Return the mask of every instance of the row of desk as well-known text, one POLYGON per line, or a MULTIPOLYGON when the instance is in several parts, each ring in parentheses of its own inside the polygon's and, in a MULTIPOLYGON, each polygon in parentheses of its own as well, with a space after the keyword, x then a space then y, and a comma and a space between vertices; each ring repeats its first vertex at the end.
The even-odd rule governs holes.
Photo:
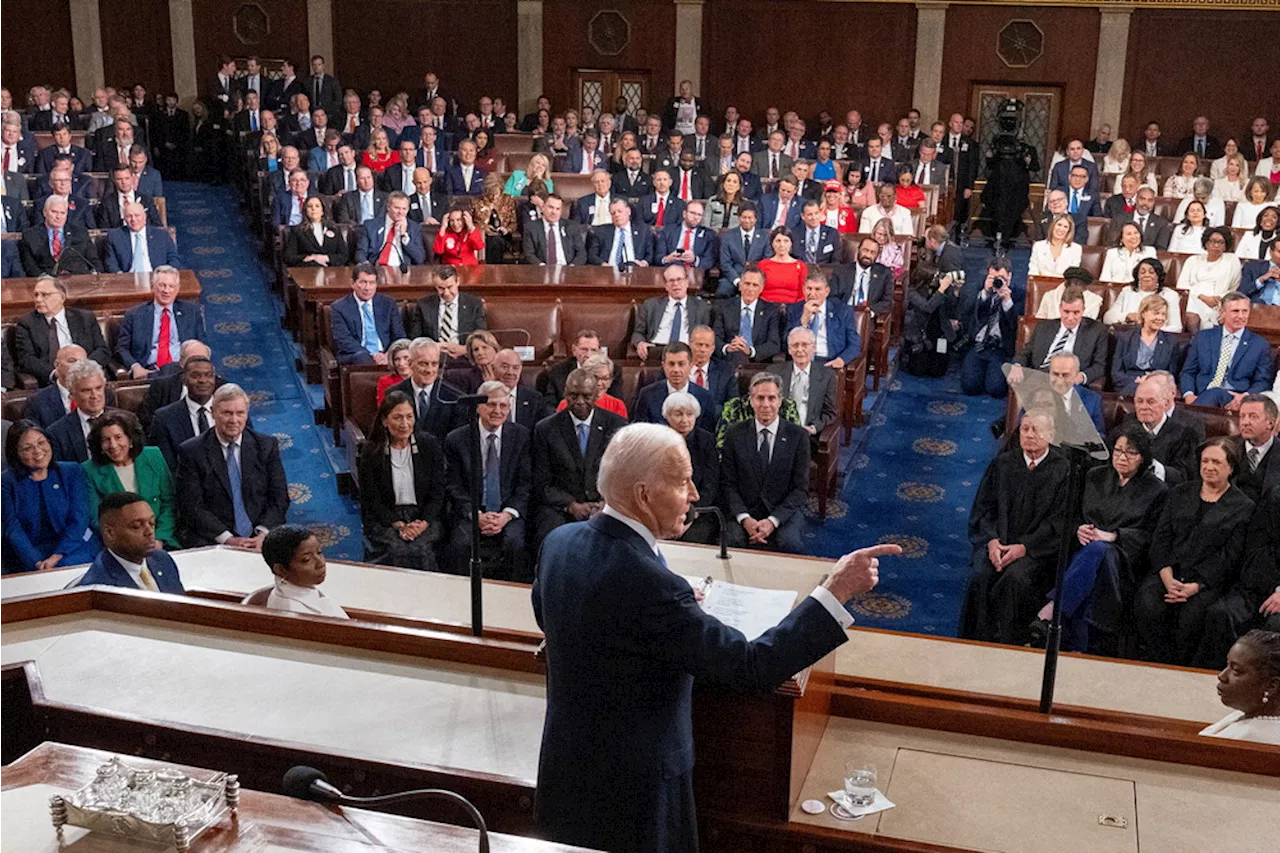
MULTIPOLYGON (((68 276, 64 278, 69 293, 67 302, 70 306, 92 310, 100 314, 119 314, 151 298, 149 273, 112 273, 108 274, 68 276)), ((0 282, 0 317, 7 324, 34 310, 33 291, 37 278, 7 278, 0 282)), ((199 301, 202 287, 195 273, 190 269, 179 271, 179 299, 199 301)))

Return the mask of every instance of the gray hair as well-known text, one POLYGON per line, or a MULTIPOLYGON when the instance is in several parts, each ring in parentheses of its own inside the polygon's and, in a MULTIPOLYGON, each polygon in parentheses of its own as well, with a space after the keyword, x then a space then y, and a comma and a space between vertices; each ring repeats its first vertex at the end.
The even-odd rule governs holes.
POLYGON ((46 198, 42 207, 42 212, 47 213, 52 205, 59 204, 65 207, 69 208, 68 200, 66 196, 55 195, 51 195, 46 198))
POLYGON ((206 344, 198 339, 192 338, 181 343, 179 348, 180 362, 184 362, 189 357, 198 351, 205 356, 211 356, 211 348, 206 344))
POLYGON ((1243 300, 1250 303, 1250 297, 1237 290, 1233 290, 1221 296, 1220 311, 1226 307, 1229 303, 1243 300))
POLYGON ((1214 184, 1213 180, 1207 177, 1197 177, 1193 183, 1193 195, 1203 195, 1208 196, 1212 194, 1214 188, 1214 184))
POLYGON ((160 275, 172 275, 176 277, 180 276, 178 269, 169 265, 160 265, 153 269, 149 279, 150 283, 154 283, 160 275))
POLYGON ((42 274, 37 279, 36 285, 42 282, 47 282, 52 286, 65 298, 69 297, 69 290, 65 280, 46 274, 42 274))
POLYGON ((599 368, 606 367, 612 376, 614 367, 612 360, 606 355, 602 353, 596 353, 585 360, 580 368, 592 374, 599 368))
POLYGON ((695 417, 700 417, 702 412, 700 403, 692 394, 686 391, 680 391, 668 395, 663 403, 661 413, 665 420, 672 412, 680 410, 692 411, 695 417))
POLYGON ((615 506, 630 506, 629 493, 636 483, 655 483, 667 475, 666 458, 675 453, 687 454, 684 438, 664 424, 636 423, 624 427, 614 434, 598 467, 598 490, 607 502, 615 506))
POLYGON ((96 377, 105 380, 105 372, 99 363, 86 357, 76 362, 68 369, 66 377, 66 386, 73 394, 77 389, 77 385, 84 380, 96 377))
POLYGON ((393 342, 387 349, 387 355, 388 363, 394 365, 394 361, 397 355, 402 351, 409 352, 412 346, 412 341, 407 338, 401 338, 393 342))
POLYGON ((411 354, 415 351, 423 349, 430 349, 439 351, 439 343, 435 340, 426 336, 413 339, 408 346, 411 354))
POLYGON ((214 391, 209 404, 210 411, 216 411, 219 405, 232 399, 243 398, 248 406, 250 402, 249 396, 242 387, 234 383, 227 383, 220 386, 214 391))
POLYGON ((1162 370, 1158 370, 1148 373, 1137 381, 1139 385, 1153 383, 1157 386, 1162 388, 1165 394, 1171 397, 1176 397, 1176 391, 1177 385, 1174 375, 1168 371, 1162 370))
POLYGON ((496 380, 489 380, 482 383, 477 390, 477 395, 488 397, 497 394, 501 394, 504 398, 510 395, 510 389, 503 382, 496 380))
POLYGON ((816 343, 816 336, 812 330, 804 326, 797 326, 788 333, 788 345, 795 339, 797 335, 808 336, 811 343, 816 343))
POLYGON ((1072 359, 1075 371, 1078 373, 1080 369, 1080 362, 1079 358, 1075 353, 1069 352, 1062 352, 1051 357, 1051 362, 1066 359, 1072 359))
POLYGON ((781 383, 780 378, 776 375, 766 371, 762 371, 753 376, 749 385, 749 394, 752 393, 757 386, 765 384, 773 384, 781 393, 781 383))

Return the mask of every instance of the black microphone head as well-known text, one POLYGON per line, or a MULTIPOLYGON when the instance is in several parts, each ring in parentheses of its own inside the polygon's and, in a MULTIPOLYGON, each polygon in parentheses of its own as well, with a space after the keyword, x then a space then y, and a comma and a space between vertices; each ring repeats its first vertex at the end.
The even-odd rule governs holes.
POLYGON ((290 768, 284 775, 281 786, 282 794, 301 799, 312 800, 317 798, 311 787, 314 782, 318 781, 327 782, 327 777, 323 772, 311 767, 301 765, 290 768))

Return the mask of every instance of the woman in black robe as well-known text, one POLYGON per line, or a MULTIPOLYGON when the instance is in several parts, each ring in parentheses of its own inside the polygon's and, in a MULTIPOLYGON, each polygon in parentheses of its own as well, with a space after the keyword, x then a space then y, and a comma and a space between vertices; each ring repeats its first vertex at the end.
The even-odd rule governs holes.
MULTIPOLYGON (((1163 505, 1167 487, 1152 471, 1153 454, 1150 435, 1139 424, 1133 423, 1116 438, 1110 465, 1096 467, 1087 472, 1082 499, 1082 518, 1075 535, 1082 548, 1074 555, 1064 577, 1062 650, 1114 656, 1123 603, 1132 593, 1136 577, 1141 575, 1157 518, 1163 505)), ((1049 602, 1032 625, 1032 645, 1043 649, 1056 596, 1051 593, 1049 602)))
POLYGON ((1200 480, 1180 484, 1171 488, 1153 535, 1148 559, 1152 570, 1140 584, 1135 597, 1135 618, 1144 660, 1189 666, 1201 640, 1206 612, 1231 586, 1245 553, 1247 534, 1255 503, 1229 481, 1240 465, 1240 452, 1234 438, 1223 436, 1210 439, 1200 447, 1200 480))

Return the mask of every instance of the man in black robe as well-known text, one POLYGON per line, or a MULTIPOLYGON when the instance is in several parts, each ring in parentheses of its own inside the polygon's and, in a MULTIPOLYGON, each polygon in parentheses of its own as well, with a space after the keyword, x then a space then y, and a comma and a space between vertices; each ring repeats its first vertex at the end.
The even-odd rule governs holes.
POLYGON ((973 572, 968 585, 960 619, 959 637, 1025 646, 1030 640, 1029 624, 1052 586, 1056 556, 1061 537, 1069 461, 1051 444, 1054 436, 1053 415, 1034 410, 1024 415, 1019 430, 1019 448, 1001 454, 990 464, 979 487, 970 516, 969 536, 973 549, 973 572))
POLYGON ((1174 408, 1177 389, 1173 377, 1166 371, 1156 371, 1142 378, 1137 385, 1134 396, 1134 413, 1114 429, 1108 437, 1108 444, 1112 445, 1128 424, 1135 420, 1140 423, 1151 437, 1154 473, 1167 483, 1174 485, 1198 476, 1198 447, 1202 439, 1184 421, 1176 419, 1168 413, 1174 408))

